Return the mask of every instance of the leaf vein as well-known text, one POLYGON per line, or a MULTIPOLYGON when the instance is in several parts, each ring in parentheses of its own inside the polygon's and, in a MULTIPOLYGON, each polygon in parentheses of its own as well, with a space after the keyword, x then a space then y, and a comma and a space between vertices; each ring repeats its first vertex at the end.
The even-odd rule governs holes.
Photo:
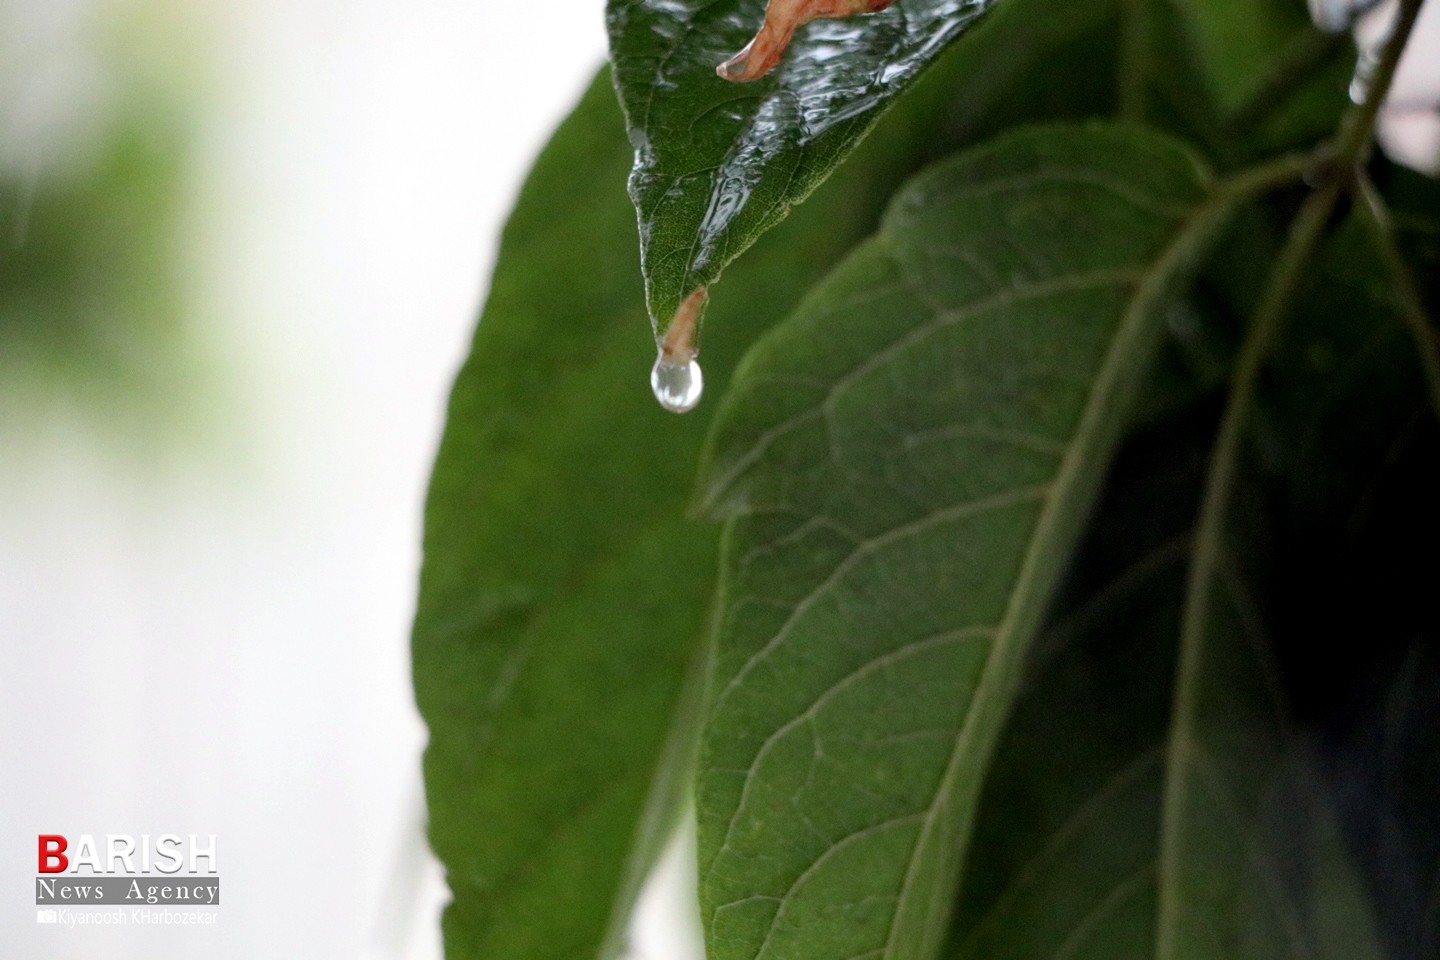
POLYGON ((816 601, 857 564, 876 551, 905 538, 927 530, 937 524, 995 510, 1018 506, 1043 500, 1050 492, 1050 485, 1043 484, 1007 491, 977 500, 968 501, 933 511, 915 520, 892 528, 861 543, 834 567, 831 572, 802 598, 774 636, 746 660, 716 698, 710 713, 716 713, 756 666, 786 640, 794 626, 816 601))
POLYGON ((789 733, 801 724, 811 721, 828 702, 869 675, 885 668, 904 658, 936 647, 978 639, 993 637, 994 629, 989 627, 971 627, 946 632, 907 642, 866 662, 828 687, 807 707, 791 719, 774 730, 759 746, 747 769, 740 796, 710 868, 712 872, 729 848, 734 829, 746 807, 756 775, 766 755, 789 733))

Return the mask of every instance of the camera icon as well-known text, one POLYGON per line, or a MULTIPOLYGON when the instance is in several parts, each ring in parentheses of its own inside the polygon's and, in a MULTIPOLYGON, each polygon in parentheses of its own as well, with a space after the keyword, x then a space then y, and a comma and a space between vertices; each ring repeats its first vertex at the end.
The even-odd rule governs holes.
POLYGON ((37 911, 37 922, 43 924, 53 924, 58 922, 58 915, 56 909, 42 909, 37 911))

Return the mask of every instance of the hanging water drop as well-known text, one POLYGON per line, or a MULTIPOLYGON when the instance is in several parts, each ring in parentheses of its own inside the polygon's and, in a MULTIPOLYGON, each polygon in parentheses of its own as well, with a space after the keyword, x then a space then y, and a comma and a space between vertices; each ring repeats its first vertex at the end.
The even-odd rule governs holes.
POLYGON ((686 413, 697 405, 703 392, 703 376, 696 358, 698 351, 696 336, 700 317, 707 299, 707 290, 703 287, 696 289, 682 301, 662 337, 657 338, 659 354, 651 372, 651 384, 654 395, 662 407, 673 413, 686 413))
POLYGON ((1368 96, 1373 76, 1379 64, 1379 47, 1360 49, 1354 72, 1348 91, 1349 96, 1352 102, 1358 105, 1364 103, 1368 96))
POLYGON ((703 375, 698 362, 693 359, 683 363, 668 362, 662 351, 651 371, 651 386, 656 399, 664 409, 677 414, 689 412, 697 405, 703 392, 703 375))
POLYGON ((1349 28, 1353 22, 1359 5, 1353 0, 1307 0, 1311 17, 1317 28, 1328 33, 1338 33, 1349 28))

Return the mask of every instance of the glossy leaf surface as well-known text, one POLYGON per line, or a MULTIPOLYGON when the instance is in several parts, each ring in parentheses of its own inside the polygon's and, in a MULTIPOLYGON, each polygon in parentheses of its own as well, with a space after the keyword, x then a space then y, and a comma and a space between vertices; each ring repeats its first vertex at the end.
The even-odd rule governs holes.
POLYGON ((764 0, 610 0, 608 14, 612 63, 636 158, 629 189, 638 212, 644 276, 651 320, 662 333, 685 296, 716 281, 724 267, 766 231, 777 224, 839 164, 897 95, 909 88, 924 68, 983 13, 990 0, 906 0, 880 13, 841 20, 818 20, 800 28, 779 66, 759 81, 737 85, 718 78, 715 67, 745 44, 764 19, 764 0))

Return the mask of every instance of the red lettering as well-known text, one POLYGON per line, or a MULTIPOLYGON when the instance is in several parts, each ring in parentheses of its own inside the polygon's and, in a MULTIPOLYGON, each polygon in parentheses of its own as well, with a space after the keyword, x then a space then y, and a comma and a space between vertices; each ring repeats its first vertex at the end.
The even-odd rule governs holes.
POLYGON ((58 835, 38 835, 38 872, 43 873, 59 873, 65 871, 70 863, 64 853, 68 846, 65 837, 58 835))

